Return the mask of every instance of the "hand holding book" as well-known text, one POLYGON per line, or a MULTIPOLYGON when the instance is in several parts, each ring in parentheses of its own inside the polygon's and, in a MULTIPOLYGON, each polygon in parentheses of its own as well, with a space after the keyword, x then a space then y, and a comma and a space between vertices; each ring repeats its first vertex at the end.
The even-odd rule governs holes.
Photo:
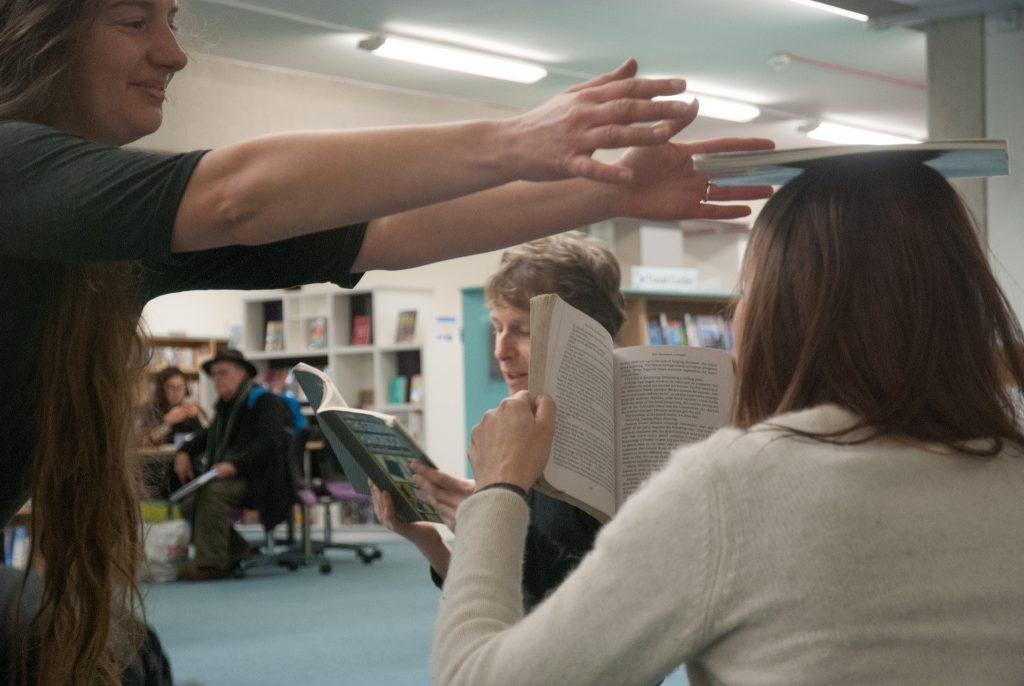
POLYGON ((550 454, 555 422, 555 403, 549 396, 541 395, 536 398, 536 410, 530 401, 528 391, 520 391, 505 399, 497 408, 487 411, 480 423, 473 429, 469 451, 478 490, 493 483, 512 483, 528 491, 544 471, 550 454))

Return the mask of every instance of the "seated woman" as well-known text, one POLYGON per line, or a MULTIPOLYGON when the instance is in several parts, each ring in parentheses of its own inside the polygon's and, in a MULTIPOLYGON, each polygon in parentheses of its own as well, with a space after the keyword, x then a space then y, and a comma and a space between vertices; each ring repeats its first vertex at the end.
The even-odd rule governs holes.
POLYGON ((140 421, 139 442, 141 446, 155 446, 172 442, 178 434, 191 434, 209 424, 206 414, 198 404, 187 401, 189 395, 187 380, 184 373, 178 368, 172 366, 161 370, 155 379, 154 395, 151 401, 143 410, 140 421))
MULTIPOLYGON (((604 243, 577 230, 528 242, 505 251, 498 269, 486 283, 486 298, 495 332, 494 354, 511 393, 527 389, 530 352, 530 298, 540 294, 555 293, 602 324, 614 336, 626 318, 624 300, 620 290, 620 267, 613 253, 604 243)), ((591 548, 600 523, 582 510, 533 490, 528 496, 531 513, 524 558, 523 601, 527 612, 561 582, 591 548)), ((415 543, 430 563, 435 582, 440 584, 446 575, 451 552, 435 527, 426 523, 407 524, 397 519, 389 493, 374 491, 374 510, 380 522, 415 543)), ((474 491, 474 483, 416 464, 415 482, 422 487, 423 497, 438 509, 449 526, 454 529, 454 512, 459 503, 474 491)))
POLYGON ((543 395, 532 408, 525 392, 506 400, 474 429, 470 449, 477 489, 457 511, 458 538, 439 611, 433 663, 435 684, 651 684, 685 662, 693 684, 1024 684, 1024 439, 1017 393, 1024 385, 1021 329, 990 269, 967 211, 948 182, 918 159, 877 154, 816 164, 773 196, 756 221, 742 269, 743 291, 735 312, 737 386, 732 427, 676 452, 667 466, 634 495, 599 535, 593 550, 549 598, 524 618, 520 585, 522 548, 529 520, 529 505, 514 489, 529 489, 547 462, 556 407, 543 395))

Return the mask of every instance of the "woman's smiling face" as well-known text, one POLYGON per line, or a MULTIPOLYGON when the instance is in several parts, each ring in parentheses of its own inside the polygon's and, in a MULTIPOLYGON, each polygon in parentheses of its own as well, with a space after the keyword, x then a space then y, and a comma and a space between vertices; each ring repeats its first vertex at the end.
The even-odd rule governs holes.
POLYGON ((99 0, 96 14, 82 31, 69 72, 69 106, 54 119, 56 125, 72 133, 109 145, 123 145, 156 131, 162 122, 162 112, 167 86, 172 76, 186 66, 187 58, 176 40, 174 19, 178 9, 176 0, 99 0))

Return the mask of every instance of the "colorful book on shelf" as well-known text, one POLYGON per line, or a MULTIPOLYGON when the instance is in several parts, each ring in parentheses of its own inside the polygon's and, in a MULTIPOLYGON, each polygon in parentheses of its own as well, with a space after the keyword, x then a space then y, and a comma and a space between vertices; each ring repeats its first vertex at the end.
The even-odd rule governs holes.
POLYGON ((535 488, 584 510, 601 521, 608 520, 635 489, 656 470, 660 468, 676 446, 705 438, 730 420, 733 385, 733 361, 728 352, 684 346, 631 346, 614 348, 610 334, 596 321, 552 294, 531 299, 529 389, 531 398, 543 393, 553 397, 558 407, 550 460, 535 488))
POLYGON ((414 374, 409 379, 409 403, 419 404, 423 402, 424 398, 424 384, 422 374, 414 374))
POLYGON ((405 310, 398 312, 395 339, 395 344, 402 344, 413 343, 415 340, 416 332, 417 310, 405 310))
POLYGON ((435 466, 395 416, 366 410, 350 408, 330 378, 323 372, 301 362, 293 368, 293 372, 315 412, 319 426, 355 490, 360 493, 370 494, 369 482, 391 494, 398 514, 405 522, 420 521, 442 522, 441 518, 434 508, 419 498, 412 476, 411 464, 418 462, 431 466, 435 466))
POLYGON ((327 339, 328 334, 327 329, 328 325, 326 317, 316 317, 308 321, 308 347, 312 349, 322 349, 327 347, 328 340, 327 339))
POLYGON ((271 352, 282 351, 284 348, 284 326, 283 321, 277 320, 270 320, 266 322, 265 331, 264 351, 271 352))
POLYGON ((402 375, 396 375, 389 381, 389 389, 388 404, 403 404, 408 401, 409 381, 409 377, 402 375))
POLYGON ((360 314, 352 316, 352 322, 350 342, 351 345, 369 345, 372 340, 372 320, 370 315, 364 314, 360 314))
POLYGON ((918 159, 948 178, 959 177, 1002 176, 1010 174, 1006 140, 974 139, 959 140, 940 140, 890 145, 838 145, 772 150, 699 154, 693 156, 694 170, 720 185, 782 185, 799 175, 807 167, 824 162, 834 163, 845 158, 853 162, 859 157, 889 154, 906 159, 918 159))

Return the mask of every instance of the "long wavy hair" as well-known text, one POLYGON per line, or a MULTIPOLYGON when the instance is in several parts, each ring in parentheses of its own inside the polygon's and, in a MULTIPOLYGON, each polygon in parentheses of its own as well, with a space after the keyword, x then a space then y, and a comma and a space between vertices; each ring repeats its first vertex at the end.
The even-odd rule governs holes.
POLYGON ((1021 328, 990 268, 968 210, 946 179, 917 159, 875 155, 811 167, 776 193, 756 220, 743 267, 745 299, 738 315, 738 388, 734 409, 734 422, 745 428, 776 415, 824 403, 835 403, 858 414, 867 439, 878 435, 899 436, 942 445, 981 457, 1000 453, 1006 440, 1024 446, 1016 395, 1024 386, 1021 328))
MULTIPOLYGON (((134 613, 142 607, 136 575, 141 558, 138 474, 128 459, 133 429, 131 417, 132 396, 142 369, 145 346, 139 330, 140 304, 135 294, 136 266, 126 263, 48 265, 54 271, 52 297, 43 310, 43 336, 39 356, 38 437, 33 455, 32 506, 33 544, 29 567, 41 570, 45 581, 41 607, 23 637, 19 682, 27 683, 35 671, 37 683, 86 686, 117 684, 141 642, 142 632, 134 613)), ((49 123, 66 103, 59 101, 81 32, 95 16, 97 0, 0 0, 0 118, 49 123)))

